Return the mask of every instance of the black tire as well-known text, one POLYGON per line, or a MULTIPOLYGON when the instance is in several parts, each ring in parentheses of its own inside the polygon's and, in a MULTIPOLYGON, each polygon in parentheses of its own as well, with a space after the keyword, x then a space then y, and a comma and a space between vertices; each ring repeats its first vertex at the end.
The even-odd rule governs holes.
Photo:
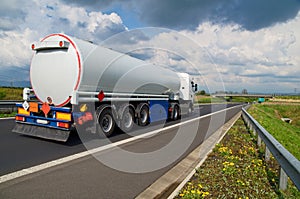
POLYGON ((189 106, 188 114, 192 114, 194 112, 194 108, 192 102, 189 106))
POLYGON ((98 124, 99 126, 98 131, 101 137, 104 135, 104 136, 109 137, 113 134, 116 124, 112 113, 112 110, 109 108, 105 108, 100 114, 98 118, 98 124))
POLYGON ((121 130, 126 133, 130 132, 133 129, 134 125, 134 110, 133 112, 132 108, 127 107, 123 112, 121 120, 121 130))
POLYGON ((149 112, 149 108, 145 103, 140 109, 138 115, 138 124, 141 126, 146 126, 149 122, 150 116, 149 112))
POLYGON ((174 121, 178 120, 180 117, 180 111, 179 106, 175 105, 173 111, 173 117, 172 117, 174 121))

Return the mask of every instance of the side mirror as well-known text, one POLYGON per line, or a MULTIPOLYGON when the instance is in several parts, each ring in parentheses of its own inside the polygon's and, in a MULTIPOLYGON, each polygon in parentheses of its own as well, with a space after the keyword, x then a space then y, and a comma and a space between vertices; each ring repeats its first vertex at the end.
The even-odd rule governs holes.
POLYGON ((194 91, 197 92, 198 90, 198 85, 196 83, 194 86, 194 91))

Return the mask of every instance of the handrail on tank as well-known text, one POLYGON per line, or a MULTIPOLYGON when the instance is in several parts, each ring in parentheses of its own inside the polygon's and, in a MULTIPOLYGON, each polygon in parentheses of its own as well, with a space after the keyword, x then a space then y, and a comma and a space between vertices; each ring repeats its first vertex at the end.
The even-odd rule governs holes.
MULTIPOLYGON (((168 100, 170 96, 166 95, 144 94, 130 93, 116 93, 104 92, 105 99, 104 97, 103 101, 128 101, 132 100, 133 96, 137 101, 152 100, 168 100)), ((78 91, 74 91, 72 95, 71 102, 71 104, 77 104, 80 102, 96 102, 100 100, 96 97, 99 93, 100 92, 88 92, 78 91)))

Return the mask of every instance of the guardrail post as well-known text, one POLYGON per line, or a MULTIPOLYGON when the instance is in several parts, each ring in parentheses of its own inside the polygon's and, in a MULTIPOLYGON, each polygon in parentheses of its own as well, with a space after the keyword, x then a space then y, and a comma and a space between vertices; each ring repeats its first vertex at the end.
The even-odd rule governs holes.
POLYGON ((279 183, 279 189, 282 190, 286 190, 287 188, 287 183, 288 177, 284 170, 281 168, 280 168, 279 183))
POLYGON ((279 173, 280 177, 279 184, 279 189, 283 190, 287 189, 287 182, 289 177, 291 180, 297 188, 299 191, 300 189, 300 161, 296 158, 279 143, 274 137, 259 124, 258 123, 244 108, 243 110, 243 115, 245 123, 249 124, 249 122, 254 125, 253 129, 254 128, 257 134, 257 144, 260 148, 263 142, 265 146, 265 161, 269 161, 270 159, 270 154, 274 155, 273 156, 279 164, 281 169, 279 173))
POLYGON ((250 123, 249 129, 250 127, 250 131, 253 131, 253 127, 250 123))
POLYGON ((257 134, 255 127, 253 130, 253 135, 256 136, 257 134))
POLYGON ((258 134, 257 139, 257 144, 260 148, 261 147, 262 141, 260 136, 258 134))
POLYGON ((265 148, 265 161, 268 162, 270 161, 271 152, 270 151, 266 145, 265 148))

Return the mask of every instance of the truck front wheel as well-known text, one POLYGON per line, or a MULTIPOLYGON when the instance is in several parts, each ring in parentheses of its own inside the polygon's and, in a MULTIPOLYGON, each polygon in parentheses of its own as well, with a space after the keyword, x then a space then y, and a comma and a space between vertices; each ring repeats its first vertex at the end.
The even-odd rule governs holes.
POLYGON ((99 117, 98 118, 98 123, 100 127, 100 134, 102 134, 102 133, 107 137, 111 136, 112 135, 115 128, 115 122, 113 118, 112 112, 110 108, 106 108, 101 112, 99 117))
POLYGON ((175 105, 173 111, 173 120, 175 121, 179 119, 180 119, 180 109, 178 105, 175 105))

